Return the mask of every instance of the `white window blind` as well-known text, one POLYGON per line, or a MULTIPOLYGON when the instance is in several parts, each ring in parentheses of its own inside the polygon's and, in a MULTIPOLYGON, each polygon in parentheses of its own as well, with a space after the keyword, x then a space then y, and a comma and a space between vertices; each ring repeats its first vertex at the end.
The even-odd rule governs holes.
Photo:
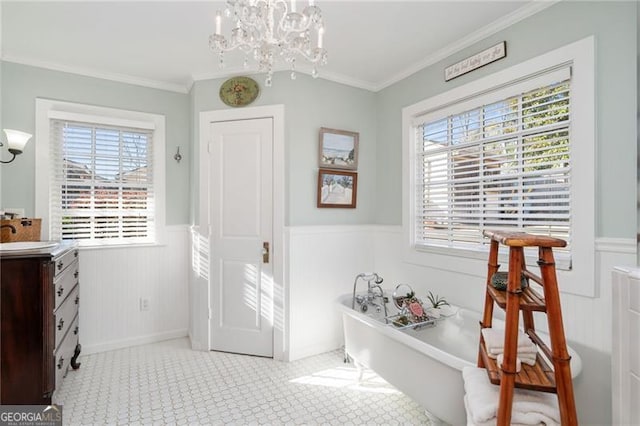
POLYGON ((414 209, 416 246, 433 246, 476 249, 486 243, 481 233, 485 229, 516 230, 562 238, 569 243, 564 252, 571 251, 571 196, 570 87, 569 72, 565 71, 561 80, 520 91, 498 100, 488 95, 490 102, 456 112, 451 112, 456 106, 447 105, 445 117, 437 112, 423 116, 424 121, 415 127, 416 153, 414 209))
POLYGON ((51 152, 53 175, 50 193, 52 238, 77 240, 82 244, 97 244, 150 243, 155 241, 155 210, 153 168, 153 130, 55 119, 51 119, 51 152))

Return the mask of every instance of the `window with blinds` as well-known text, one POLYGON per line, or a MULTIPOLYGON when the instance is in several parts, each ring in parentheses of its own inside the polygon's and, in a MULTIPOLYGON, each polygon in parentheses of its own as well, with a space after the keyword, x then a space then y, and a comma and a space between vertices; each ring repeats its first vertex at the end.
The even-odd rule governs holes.
POLYGON ((516 230, 562 238, 568 242, 565 253, 571 250, 571 194, 570 93, 569 72, 565 71, 562 81, 531 87, 531 83, 525 84, 528 89, 496 100, 496 96, 487 96, 491 101, 455 113, 456 105, 446 107, 446 115, 430 120, 424 120, 414 128, 416 133, 414 219, 415 217, 415 246, 434 246, 475 249, 486 243, 481 233, 485 229, 516 230))
POLYGON ((153 164, 153 130, 51 119, 51 152, 53 176, 50 189, 51 210, 51 228, 52 238, 77 240, 82 244, 97 244, 150 243, 155 241, 155 214, 153 164))

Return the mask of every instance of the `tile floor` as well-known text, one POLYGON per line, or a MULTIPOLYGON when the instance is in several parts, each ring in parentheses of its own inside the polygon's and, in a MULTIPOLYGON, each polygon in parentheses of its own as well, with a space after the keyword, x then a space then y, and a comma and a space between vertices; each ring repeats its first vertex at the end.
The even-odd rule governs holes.
POLYGON ((264 358, 217 352, 197 352, 190 349, 188 340, 184 338, 80 357, 81 367, 78 371, 70 371, 55 397, 55 402, 63 405, 64 424, 150 424, 155 425, 182 424, 266 424, 309 425, 402 424, 429 425, 430 421, 420 406, 369 370, 365 371, 362 381, 358 382, 358 374, 353 364, 344 364, 341 351, 335 351, 288 363, 279 362, 264 358))

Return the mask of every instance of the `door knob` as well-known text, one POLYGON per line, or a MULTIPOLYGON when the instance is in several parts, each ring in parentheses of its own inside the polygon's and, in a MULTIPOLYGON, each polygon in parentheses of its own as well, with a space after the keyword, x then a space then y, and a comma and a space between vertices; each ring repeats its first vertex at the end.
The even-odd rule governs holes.
POLYGON ((262 251, 263 263, 269 263, 269 242, 263 242, 263 247, 262 251))

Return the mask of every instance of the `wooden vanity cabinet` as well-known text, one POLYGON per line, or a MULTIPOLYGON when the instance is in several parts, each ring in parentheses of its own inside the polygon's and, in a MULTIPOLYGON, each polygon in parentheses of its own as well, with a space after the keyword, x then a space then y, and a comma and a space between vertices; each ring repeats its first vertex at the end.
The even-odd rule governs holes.
POLYGON ((53 392, 60 386, 69 366, 78 369, 77 358, 80 352, 78 319, 79 297, 79 269, 78 250, 75 244, 63 243, 50 248, 25 251, 0 252, 0 279, 1 283, 0 304, 1 331, 0 340, 0 404, 19 404, 48 405, 52 403, 53 392))

